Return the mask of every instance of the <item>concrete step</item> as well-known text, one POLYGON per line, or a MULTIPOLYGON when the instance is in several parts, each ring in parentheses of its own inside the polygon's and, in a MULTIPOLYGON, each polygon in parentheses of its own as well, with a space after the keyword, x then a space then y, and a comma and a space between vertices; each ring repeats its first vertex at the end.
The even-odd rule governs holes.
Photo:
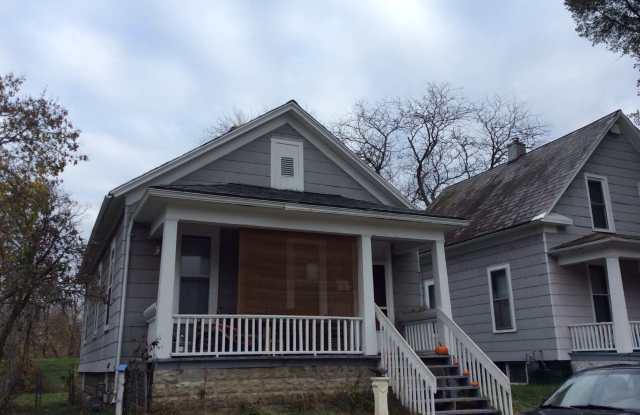
POLYGON ((471 409, 484 409, 488 408, 488 401, 481 397, 455 397, 453 398, 445 398, 435 399, 435 407, 436 411, 454 410, 471 409))
POLYGON ((448 386, 438 387, 435 395, 436 399, 447 398, 476 397, 479 397, 479 389, 477 386, 469 385, 459 385, 457 386, 448 386))
POLYGON ((496 414, 499 412, 492 408, 484 408, 482 409, 469 409, 449 410, 441 411, 435 410, 436 414, 443 415, 483 415, 496 414))

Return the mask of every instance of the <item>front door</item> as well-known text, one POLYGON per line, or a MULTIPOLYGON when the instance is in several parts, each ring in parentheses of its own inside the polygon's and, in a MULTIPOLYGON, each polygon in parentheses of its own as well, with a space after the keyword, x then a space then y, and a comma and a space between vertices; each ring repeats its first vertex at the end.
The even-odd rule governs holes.
POLYGON ((374 292, 374 298, 375 304, 379 306, 382 311, 388 316, 386 293, 386 286, 385 265, 375 265, 374 263, 373 268, 374 292))

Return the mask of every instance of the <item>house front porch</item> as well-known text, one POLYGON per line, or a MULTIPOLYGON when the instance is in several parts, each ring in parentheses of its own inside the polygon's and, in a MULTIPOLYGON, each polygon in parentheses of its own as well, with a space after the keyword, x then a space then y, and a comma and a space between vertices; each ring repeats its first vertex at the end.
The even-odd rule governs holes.
POLYGON ((440 309, 451 314, 444 254, 443 231, 453 226, 453 222, 410 213, 372 212, 312 208, 286 203, 252 203, 235 199, 197 195, 196 200, 183 200, 184 192, 165 191, 154 193, 155 202, 142 204, 137 219, 150 223, 151 237, 157 240, 160 259, 157 300, 143 312, 148 325, 147 338, 155 362, 188 358, 225 358, 249 356, 378 356, 375 305, 379 305, 389 319, 394 322, 394 266, 399 258, 414 257, 417 265, 417 248, 427 246, 432 247, 440 309))
POLYGON ((614 360, 624 355, 634 360, 640 359, 640 345, 640 239, 621 235, 596 233, 562 245, 553 249, 551 253, 566 272, 565 276, 582 282, 573 294, 574 302, 573 322, 566 327, 569 332, 572 359, 584 359, 588 355, 604 357, 613 362, 611 354, 619 355, 614 360))

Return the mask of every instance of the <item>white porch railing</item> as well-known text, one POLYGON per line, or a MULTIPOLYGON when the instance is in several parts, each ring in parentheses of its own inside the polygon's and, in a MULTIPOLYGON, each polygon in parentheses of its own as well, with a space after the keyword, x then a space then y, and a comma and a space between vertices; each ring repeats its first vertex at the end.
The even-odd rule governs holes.
POLYGON ((631 328, 632 342, 633 349, 636 350, 640 351, 640 321, 631 321, 630 324, 631 328))
POLYGON ((428 320, 410 321, 403 323, 403 335, 411 347, 416 351, 422 352, 423 351, 433 351, 437 345, 438 341, 437 321, 435 318, 428 320))
POLYGON ((143 315, 147 323, 147 347, 151 348, 152 342, 156 341, 157 333, 157 324, 156 319, 157 303, 153 303, 143 311, 143 315))
POLYGON ((511 388, 509 379, 467 334, 452 320, 438 309, 438 322, 444 326, 444 341, 454 362, 458 364, 461 375, 467 370, 472 381, 478 382, 482 396, 489 400, 493 407, 505 415, 513 415, 511 388))
POLYGON ((357 317, 294 316, 272 315, 175 315, 173 319, 173 331, 172 356, 196 356, 211 355, 215 356, 236 355, 336 354, 362 354, 361 333, 362 319, 357 317))
POLYGON ((376 305, 376 318, 379 324, 379 348, 382 366, 386 371, 391 383, 392 391, 405 407, 416 413, 423 415, 430 415, 435 413, 435 395, 437 387, 436 378, 419 357, 382 311, 376 305))
MULTIPOLYGON (((572 350, 576 352, 587 351, 615 351, 616 347, 614 335, 613 323, 608 322, 602 323, 588 323, 569 326, 572 346, 572 350)), ((632 329, 633 331, 633 322, 632 324, 632 329)))

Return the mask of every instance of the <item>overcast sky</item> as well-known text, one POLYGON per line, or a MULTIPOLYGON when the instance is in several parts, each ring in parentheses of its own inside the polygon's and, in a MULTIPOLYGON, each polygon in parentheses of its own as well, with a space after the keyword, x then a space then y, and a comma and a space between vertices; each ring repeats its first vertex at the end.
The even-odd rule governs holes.
POLYGON ((75 124, 82 130, 81 147, 91 160, 64 173, 66 187, 86 210, 85 233, 89 232, 104 195, 114 187, 202 142, 203 131, 222 115, 239 108, 252 115, 293 98, 325 124, 347 111, 356 100, 420 94, 427 82, 449 82, 473 99, 496 93, 519 98, 550 125, 549 138, 556 137, 616 109, 631 111, 639 107, 635 86, 637 75, 632 62, 578 37, 562 1, 348 1, 202 1, 127 1, 31 2, 3 0, 0 30, 0 73, 12 72, 27 77, 26 90, 36 93, 44 89, 68 108, 75 124))

